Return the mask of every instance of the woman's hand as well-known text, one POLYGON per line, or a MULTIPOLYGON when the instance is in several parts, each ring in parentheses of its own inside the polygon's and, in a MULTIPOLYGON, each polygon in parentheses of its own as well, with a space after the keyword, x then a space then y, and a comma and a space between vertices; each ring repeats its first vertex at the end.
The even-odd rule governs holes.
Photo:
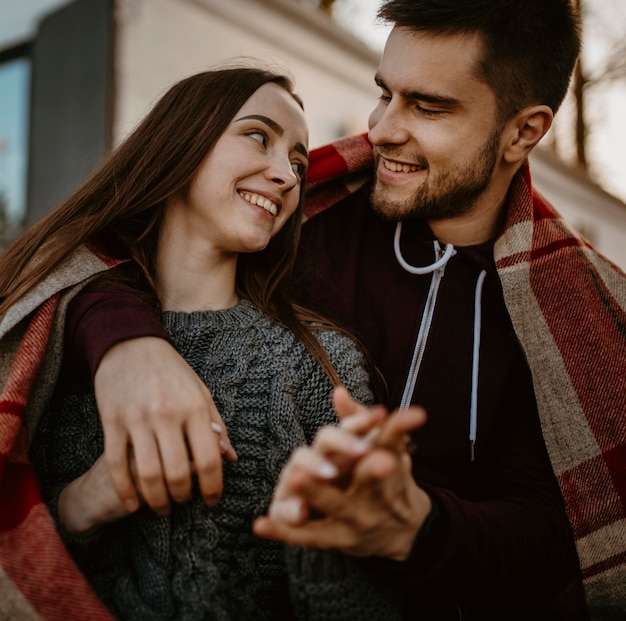
POLYGON ((59 496, 58 503, 58 512, 61 523, 68 532, 77 535, 85 535, 102 525, 119 519, 126 516, 130 513, 117 495, 105 461, 104 456, 100 456, 88 471, 65 487, 59 496))

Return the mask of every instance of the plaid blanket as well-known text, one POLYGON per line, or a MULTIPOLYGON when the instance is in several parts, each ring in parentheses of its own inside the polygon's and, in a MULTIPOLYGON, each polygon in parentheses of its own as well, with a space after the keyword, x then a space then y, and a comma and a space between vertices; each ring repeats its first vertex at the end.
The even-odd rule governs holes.
MULTIPOLYGON (((533 189, 527 164, 514 179, 506 225, 495 246, 495 259, 511 318, 531 368, 546 443, 575 534, 587 599, 594 619, 615 619, 626 607, 626 276, 564 224, 558 213, 533 189)), ((27 458, 27 445, 56 380, 61 358, 64 311, 71 297, 93 277, 116 263, 82 246, 68 261, 1 319, 0 335, 0 619, 97 620, 110 618, 66 553, 41 498, 38 485, 27 458)), ((372 175, 372 151, 364 135, 346 138, 311 152, 307 217, 313 217, 356 189, 372 175)))

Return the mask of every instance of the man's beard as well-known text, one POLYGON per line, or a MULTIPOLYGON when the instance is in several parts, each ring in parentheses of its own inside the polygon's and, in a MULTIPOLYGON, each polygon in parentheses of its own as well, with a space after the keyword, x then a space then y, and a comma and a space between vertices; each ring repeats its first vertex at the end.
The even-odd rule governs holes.
POLYGON ((374 211, 384 218, 393 221, 409 219, 426 219, 433 220, 450 218, 462 215, 471 208, 489 185, 497 162, 501 130, 499 128, 487 141, 476 157, 467 166, 458 165, 451 170, 439 176, 434 187, 428 181, 414 194, 403 200, 390 200, 386 198, 383 184, 375 183, 371 195, 371 203, 374 211))

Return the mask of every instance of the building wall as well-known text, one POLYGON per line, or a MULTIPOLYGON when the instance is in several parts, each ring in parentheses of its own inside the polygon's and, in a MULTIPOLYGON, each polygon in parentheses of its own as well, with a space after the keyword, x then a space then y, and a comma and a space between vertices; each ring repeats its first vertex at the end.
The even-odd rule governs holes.
POLYGON ((367 130, 367 119, 377 95, 373 78, 379 56, 311 6, 291 0, 117 0, 116 95, 115 140, 122 139, 160 95, 174 82, 186 76, 242 56, 288 69, 295 78, 297 92, 303 98, 310 125, 310 147, 325 144, 339 136, 367 130))
MULTIPOLYGON (((31 221, 79 183, 89 162, 95 163, 105 145, 119 143, 172 83, 186 76, 241 56, 289 69, 295 79, 297 91, 302 95, 310 125, 310 147, 316 147, 340 136, 367 130, 367 120, 379 93, 372 80, 378 63, 378 55, 308 3, 297 0, 110 0, 114 6, 113 61, 114 75, 103 69, 101 80, 108 80, 107 87, 86 89, 80 80, 71 79, 72 88, 58 88, 59 116, 50 107, 50 98, 41 96, 33 88, 33 117, 48 118, 52 127, 61 114, 89 92, 98 93, 94 100, 110 118, 84 120, 84 114, 73 116, 66 137, 31 144, 29 198, 31 221), (66 167, 52 176, 44 174, 46 162, 60 163, 62 151, 66 167), (106 128, 110 135, 91 137, 94 127, 106 128), (111 111, 101 103, 111 101, 111 111), (84 143, 74 141, 81 136, 84 143)), ((626 271, 626 206, 539 148, 531 156, 531 168, 535 185, 593 245, 626 271)), ((27 3, 0 4, 0 52, 24 41, 35 51, 46 24, 55 23, 55 11, 71 16, 80 4, 94 4, 94 0, 31 0, 27 3)), ((55 73, 70 67, 60 60, 54 65, 43 52, 32 70, 37 79, 46 83, 55 73)), ((93 40, 87 37, 84 53, 78 48, 68 51, 74 57, 93 58, 93 40)), ((50 53, 61 59, 62 46, 50 53)), ((96 4, 106 5, 106 0, 97 0, 96 4)))
POLYGON ((65 5, 69 4, 72 0, 33 0, 21 1, 1 0, 0 5, 0 50, 16 44, 31 40, 36 34, 40 20, 46 15, 65 5))
MULTIPOLYGON (((5 137, 0 129, 0 169, 7 167, 7 160, 24 162, 17 175, 15 169, 5 176, 0 172, 0 194, 4 194, 9 185, 9 196, 20 196, 19 204, 9 206, 10 219, 3 227, 0 217, 0 248, 18 234, 23 226, 39 218, 70 193, 98 163, 110 147, 111 131, 110 125, 113 46, 113 0, 30 0, 26 2, 0 2, 0 62, 18 58, 27 75, 23 104, 3 117, 4 123, 15 125, 18 120, 16 110, 20 111, 19 121, 27 125, 23 137, 18 142, 13 131, 5 137)), ((15 100, 16 92, 7 92, 7 100, 15 100)))
MULTIPOLYGON (((172 83, 186 76, 241 56, 289 69, 295 78, 297 90, 303 98, 311 132, 310 147, 320 146, 342 135, 366 131, 368 117, 379 93, 372 80, 378 64, 378 55, 340 28, 324 15, 294 0, 117 0, 116 63, 116 99, 114 127, 114 141, 120 141, 172 83)), ((580 233, 626 271, 626 207, 575 172, 562 165, 548 152, 538 149, 531 157, 531 168, 536 186, 580 233)))
POLYGON ((30 148, 28 168, 28 223, 36 220, 71 193, 78 183, 87 177, 110 148, 111 126, 111 79, 113 67, 113 0, 80 0, 66 5, 42 19, 31 52, 32 66, 31 93, 33 104, 30 116, 30 148))
POLYGON ((539 190, 557 209, 566 221, 576 228, 584 238, 626 272, 626 206, 616 198, 608 194, 589 181, 584 174, 564 165, 548 151, 540 147, 533 152, 530 159, 533 182, 539 190))

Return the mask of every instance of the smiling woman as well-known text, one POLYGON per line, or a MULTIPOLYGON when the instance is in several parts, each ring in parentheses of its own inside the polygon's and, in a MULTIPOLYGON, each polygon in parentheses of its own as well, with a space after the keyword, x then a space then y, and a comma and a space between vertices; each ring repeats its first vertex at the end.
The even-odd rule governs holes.
POLYGON ((302 109, 289 92, 274 82, 262 86, 246 101, 201 163, 186 192, 177 194, 167 201, 157 252, 158 276, 162 306, 168 310, 195 310, 208 307, 214 310, 231 306, 237 301, 234 275, 240 252, 261 252, 299 208, 304 173, 308 162, 307 150, 308 134, 302 109), (193 275, 189 280, 180 277, 185 274, 193 275))
MULTIPOLYGON (((350 615, 397 619, 397 607, 382 588, 372 584, 355 561, 331 552, 312 552, 257 538, 250 529, 254 519, 266 511, 281 468, 295 447, 311 442, 318 427, 336 421, 330 397, 332 387, 343 383, 359 402, 372 402, 367 365, 357 344, 329 321, 291 303, 290 278, 300 231, 309 134, 301 105, 286 77, 265 70, 243 67, 197 74, 173 86, 134 132, 79 190, 14 243, 0 260, 0 314, 9 337, 1 340, 2 358, 13 362, 6 379, 8 394, 15 395, 11 378, 34 363, 13 349, 33 307, 39 307, 35 317, 55 306, 57 326, 100 290, 121 287, 150 301, 179 353, 197 373, 185 379, 189 386, 202 386, 204 402, 188 420, 182 440, 164 445, 154 436, 105 436, 125 457, 131 444, 137 480, 154 480, 154 464, 165 464, 176 475, 160 498, 139 487, 146 504, 120 500, 103 454, 104 436, 90 377, 69 348, 61 362, 52 331, 37 344, 49 354, 34 391, 47 386, 46 398, 32 399, 36 411, 28 429, 34 435, 29 453, 44 499, 64 543, 93 590, 118 619, 315 619, 350 615), (191 491, 188 474, 198 475, 191 491)), ((28 574, 32 596, 64 610, 73 602, 60 602, 38 568, 28 574)), ((52 536, 44 549, 71 575, 52 536)), ((17 572, 28 554, 23 549, 7 551, 17 572)), ((151 386, 147 377, 146 386, 158 401, 162 386, 151 386)), ((30 402, 32 394, 21 394, 20 402, 30 402)))

